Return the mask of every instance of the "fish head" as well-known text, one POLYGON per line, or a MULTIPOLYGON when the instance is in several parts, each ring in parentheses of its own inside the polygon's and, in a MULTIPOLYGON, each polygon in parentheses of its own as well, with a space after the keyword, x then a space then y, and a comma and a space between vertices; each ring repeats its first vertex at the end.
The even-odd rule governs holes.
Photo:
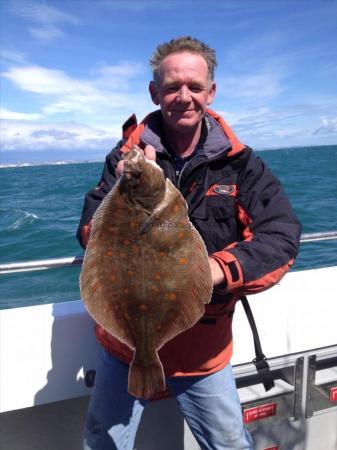
POLYGON ((163 170, 153 161, 146 158, 143 151, 139 147, 135 145, 130 151, 124 154, 124 168, 119 187, 121 194, 127 197, 131 202, 140 204, 143 208, 151 210, 161 201, 165 194, 166 185, 163 170))

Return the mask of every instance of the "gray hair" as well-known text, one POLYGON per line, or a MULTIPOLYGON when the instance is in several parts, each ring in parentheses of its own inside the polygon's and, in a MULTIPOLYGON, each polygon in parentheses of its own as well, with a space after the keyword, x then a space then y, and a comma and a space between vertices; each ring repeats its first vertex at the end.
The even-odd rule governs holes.
POLYGON ((197 39, 190 36, 185 36, 173 39, 168 42, 159 44, 149 61, 152 69, 154 80, 158 80, 158 74, 160 65, 164 58, 170 54, 186 52, 198 54, 204 58, 207 64, 208 68, 209 80, 214 81, 214 74, 217 63, 215 50, 211 49, 207 44, 197 39))

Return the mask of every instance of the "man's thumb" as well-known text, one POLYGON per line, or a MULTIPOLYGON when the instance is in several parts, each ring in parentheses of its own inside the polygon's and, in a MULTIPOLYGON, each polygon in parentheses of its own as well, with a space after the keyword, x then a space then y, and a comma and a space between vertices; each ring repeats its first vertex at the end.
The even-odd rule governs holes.
POLYGON ((156 152, 155 148, 151 145, 146 145, 144 149, 144 154, 147 159, 155 161, 156 159, 156 152))

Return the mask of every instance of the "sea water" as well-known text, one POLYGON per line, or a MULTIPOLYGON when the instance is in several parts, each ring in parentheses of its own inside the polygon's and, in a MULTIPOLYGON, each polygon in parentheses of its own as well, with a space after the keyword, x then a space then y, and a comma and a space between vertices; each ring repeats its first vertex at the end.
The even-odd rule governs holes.
MULTIPOLYGON (((84 194, 98 183, 103 167, 103 161, 89 163, 53 164, 30 166, 1 167, 0 172, 0 220, 1 246, 0 263, 27 261, 79 255, 83 253, 75 237, 76 230, 83 206, 84 194)), ((266 150, 257 152, 281 181, 297 215, 303 226, 302 233, 320 232, 337 230, 337 145, 316 147, 266 150)), ((80 270, 78 266, 41 271, 1 275, 0 308, 7 308, 45 303, 76 300, 80 298, 78 282, 80 270)), ((292 270, 299 270, 332 266, 337 264, 337 240, 302 244, 299 255, 292 270)))

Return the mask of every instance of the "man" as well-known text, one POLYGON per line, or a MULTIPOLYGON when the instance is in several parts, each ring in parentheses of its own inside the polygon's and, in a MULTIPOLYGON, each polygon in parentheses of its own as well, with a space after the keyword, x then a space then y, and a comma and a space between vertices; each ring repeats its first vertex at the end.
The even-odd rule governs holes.
MULTIPOLYGON (((259 292, 276 284, 289 268, 297 254, 300 232, 300 226, 279 183, 261 160, 254 155, 251 149, 240 143, 232 131, 219 116, 208 108, 215 96, 214 69, 216 65, 215 52, 199 40, 184 36, 161 45, 156 50, 151 60, 154 78, 149 87, 151 98, 161 109, 150 114, 138 127, 132 118, 124 125, 124 138, 107 157, 101 180, 97 188, 87 194, 78 233, 81 244, 85 247, 90 230, 90 221, 97 207, 123 171, 121 152, 136 144, 141 145, 148 159, 156 159, 167 177, 180 189, 188 204, 190 219, 204 239, 208 252, 214 287, 212 300, 200 322, 165 345, 159 352, 163 364, 167 383, 199 444, 202 449, 253 449, 252 439, 243 426, 241 410, 230 363, 232 352, 231 322, 235 304, 240 295, 259 292)), ((98 326, 96 334, 104 349, 97 368, 95 384, 88 413, 85 449, 132 449, 145 400, 132 398, 127 392, 128 364, 133 356, 130 350, 98 326)))

